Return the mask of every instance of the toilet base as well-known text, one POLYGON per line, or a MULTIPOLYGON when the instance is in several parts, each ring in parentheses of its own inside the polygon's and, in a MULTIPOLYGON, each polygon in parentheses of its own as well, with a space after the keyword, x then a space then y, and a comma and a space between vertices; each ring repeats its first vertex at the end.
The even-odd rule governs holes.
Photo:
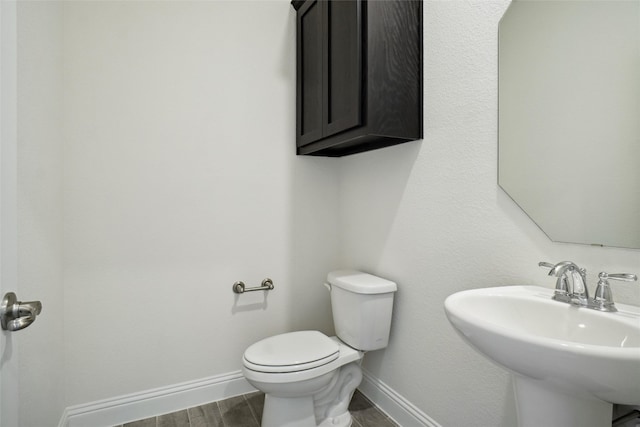
POLYGON ((351 415, 348 411, 341 415, 337 416, 333 418, 329 418, 325 419, 322 423, 317 426, 320 427, 348 427, 352 426, 352 419, 351 415))
POLYGON ((252 370, 243 365, 243 373, 248 382, 257 389, 265 393, 265 399, 261 427, 348 427, 353 424, 348 408, 354 392, 362 380, 362 372, 360 366, 364 352, 356 350, 343 343, 336 337, 331 337, 338 345, 340 354, 338 358, 320 367, 297 372, 267 373, 252 370))
POLYGON ((313 407, 314 407, 313 397, 285 398, 280 398, 269 395, 265 395, 265 404, 261 423, 261 427, 348 427, 352 426, 352 419, 351 415, 348 411, 332 418, 326 418, 321 424, 316 424, 313 407))
POLYGON ((283 390, 274 390, 270 393, 266 391, 261 427, 348 427, 352 425, 352 420, 348 407, 355 390, 362 380, 361 368, 357 362, 352 362, 325 376, 329 380, 324 380, 324 388, 306 396, 292 397, 291 393, 282 393, 283 390), (273 394, 281 392, 280 397, 273 394))
POLYGON ((261 424, 261 427, 317 427, 314 412, 314 405, 312 396, 308 396, 295 398, 281 398, 266 394, 264 407, 261 424))

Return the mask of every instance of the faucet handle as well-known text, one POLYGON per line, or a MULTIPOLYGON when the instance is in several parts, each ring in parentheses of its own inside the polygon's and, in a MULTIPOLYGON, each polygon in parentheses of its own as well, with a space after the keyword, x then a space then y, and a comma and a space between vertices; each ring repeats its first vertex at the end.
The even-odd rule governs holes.
POLYGON ((556 266, 553 264, 548 262, 544 262, 542 261, 538 263, 538 266, 543 267, 550 269, 552 269, 556 266))
POLYGON ((638 279, 637 275, 633 274, 621 273, 612 274, 604 272, 600 272, 599 277, 601 279, 607 279, 630 282, 635 281, 638 279))
POLYGON ((598 274, 599 280, 596 289, 593 300, 599 310, 606 311, 617 311, 614 304, 612 292, 608 280, 614 280, 631 282, 637 280, 637 276, 634 274, 618 273, 620 274, 610 274, 606 272, 602 272, 598 274))

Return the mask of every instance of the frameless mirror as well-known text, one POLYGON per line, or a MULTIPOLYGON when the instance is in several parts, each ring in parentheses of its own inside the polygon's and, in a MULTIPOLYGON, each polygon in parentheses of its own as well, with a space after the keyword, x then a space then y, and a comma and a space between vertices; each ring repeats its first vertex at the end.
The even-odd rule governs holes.
POLYGON ((513 0, 501 21, 499 29, 499 184, 528 215, 553 241, 635 248, 640 248, 640 0, 513 0))

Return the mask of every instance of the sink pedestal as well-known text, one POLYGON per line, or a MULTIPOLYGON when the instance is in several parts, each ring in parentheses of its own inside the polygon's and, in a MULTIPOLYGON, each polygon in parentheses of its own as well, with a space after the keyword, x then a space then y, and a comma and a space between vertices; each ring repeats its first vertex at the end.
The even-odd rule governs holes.
POLYGON ((512 375, 515 389, 519 427, 611 427, 613 404, 595 398, 580 397, 568 391, 561 390, 548 383, 518 375, 512 375))

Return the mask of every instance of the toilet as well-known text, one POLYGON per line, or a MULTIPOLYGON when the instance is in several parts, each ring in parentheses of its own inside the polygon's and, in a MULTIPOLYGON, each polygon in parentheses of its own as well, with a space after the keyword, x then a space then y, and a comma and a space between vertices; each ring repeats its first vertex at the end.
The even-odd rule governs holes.
POLYGON ((329 337, 318 331, 299 331, 273 336, 262 340, 248 347, 243 356, 243 373, 248 382, 266 394, 261 427, 351 427, 351 417, 348 407, 353 394, 362 379, 361 362, 365 352, 385 348, 388 343, 394 294, 398 288, 395 283, 363 272, 348 270, 340 270, 329 273, 325 285, 329 288, 336 336, 329 337))

